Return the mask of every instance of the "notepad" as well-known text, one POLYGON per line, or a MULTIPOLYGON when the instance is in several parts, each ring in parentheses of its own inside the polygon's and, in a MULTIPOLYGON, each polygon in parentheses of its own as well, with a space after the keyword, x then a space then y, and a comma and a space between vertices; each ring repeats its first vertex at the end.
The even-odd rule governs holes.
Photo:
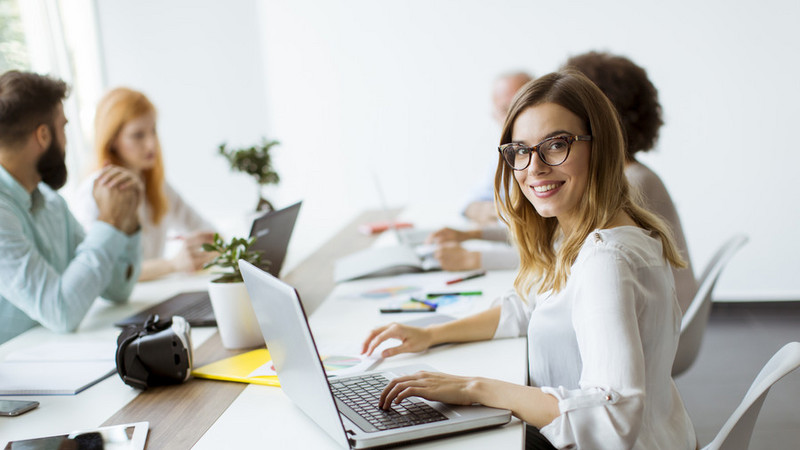
MULTIPOLYGON (((267 349, 257 349, 199 367, 192 372, 193 376, 200 378, 240 382, 271 386, 280 386, 280 384, 267 349)), ((359 355, 331 353, 321 358, 324 368, 330 376, 343 376, 366 371, 371 369, 380 362, 380 358, 376 356, 372 357, 366 357, 359 355)))
POLYGON ((192 375, 198 378, 240 382, 271 386, 280 386, 277 375, 253 375, 251 374, 266 363, 271 360, 271 358, 267 349, 257 349, 202 366, 192 371, 192 375))
POLYGON ((117 371, 114 356, 115 346, 114 342, 60 342, 46 344, 12 353, 0 364, 0 395, 74 395, 101 381, 117 371))

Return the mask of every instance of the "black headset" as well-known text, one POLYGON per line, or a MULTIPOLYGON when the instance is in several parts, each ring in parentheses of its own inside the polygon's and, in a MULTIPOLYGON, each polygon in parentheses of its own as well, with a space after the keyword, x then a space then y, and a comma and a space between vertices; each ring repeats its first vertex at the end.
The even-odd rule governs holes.
POLYGON ((133 387, 145 390, 147 387, 183 383, 190 378, 192 367, 192 349, 189 325, 182 316, 173 316, 171 320, 160 322, 158 315, 150 315, 143 325, 132 325, 123 329, 117 340, 116 362, 118 374, 125 383, 133 387))

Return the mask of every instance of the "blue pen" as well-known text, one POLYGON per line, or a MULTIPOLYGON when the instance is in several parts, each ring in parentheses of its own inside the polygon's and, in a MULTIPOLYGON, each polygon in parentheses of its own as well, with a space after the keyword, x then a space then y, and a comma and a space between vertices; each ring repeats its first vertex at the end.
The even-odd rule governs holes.
POLYGON ((412 297, 411 296, 410 301, 415 302, 416 302, 427 305, 429 307, 434 310, 439 306, 435 303, 424 300, 419 299, 412 297))

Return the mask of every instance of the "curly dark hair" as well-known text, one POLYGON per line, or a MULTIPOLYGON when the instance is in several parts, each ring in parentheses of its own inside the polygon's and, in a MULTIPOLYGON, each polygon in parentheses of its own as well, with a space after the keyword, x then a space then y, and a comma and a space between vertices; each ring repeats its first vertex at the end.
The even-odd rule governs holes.
POLYGON ((646 71, 627 58, 603 52, 593 51, 568 58, 564 66, 580 70, 601 89, 615 106, 619 114, 626 137, 626 158, 631 161, 635 159, 635 152, 652 150, 658 138, 660 128, 663 124, 661 106, 658 100, 658 91, 648 78, 646 71))

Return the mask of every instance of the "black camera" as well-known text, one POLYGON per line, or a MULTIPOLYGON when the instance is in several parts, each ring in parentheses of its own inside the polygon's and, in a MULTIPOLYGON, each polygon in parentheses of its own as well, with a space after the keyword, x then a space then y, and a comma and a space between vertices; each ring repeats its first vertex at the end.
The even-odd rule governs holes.
POLYGON ((189 325, 183 317, 174 315, 170 321, 159 322, 159 315, 150 315, 143 325, 134 325, 124 328, 117 340, 116 362, 118 374, 125 383, 135 388, 144 389, 148 387, 183 383, 190 378, 192 367, 192 348, 189 325))

